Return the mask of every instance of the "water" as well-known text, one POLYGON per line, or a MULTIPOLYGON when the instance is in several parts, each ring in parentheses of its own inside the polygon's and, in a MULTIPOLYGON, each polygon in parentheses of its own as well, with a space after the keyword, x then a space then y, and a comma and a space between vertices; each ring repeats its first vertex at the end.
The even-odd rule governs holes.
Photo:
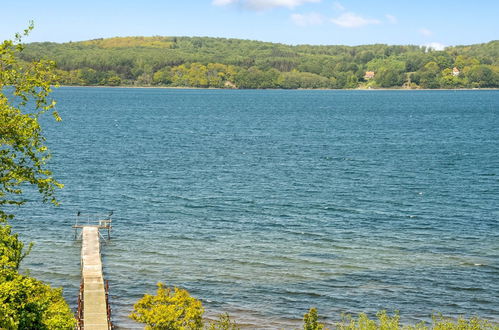
POLYGON ((448 315, 479 315, 499 322, 499 91, 253 91, 81 88, 60 88, 54 92, 63 123, 45 122, 46 133, 54 155, 50 166, 65 187, 58 195, 62 205, 58 209, 30 201, 14 224, 25 240, 37 243, 25 265, 33 275, 65 290, 65 295, 74 307, 79 283, 80 243, 73 241, 71 227, 77 210, 95 212, 115 210, 113 239, 103 247, 104 271, 110 282, 114 324, 124 328, 138 327, 126 317, 135 301, 147 292, 153 293, 157 281, 186 288, 203 302, 209 316, 226 311, 251 327, 298 327, 303 314, 314 305, 328 321, 338 320, 342 312, 400 311, 404 323, 427 319, 435 311, 448 315))

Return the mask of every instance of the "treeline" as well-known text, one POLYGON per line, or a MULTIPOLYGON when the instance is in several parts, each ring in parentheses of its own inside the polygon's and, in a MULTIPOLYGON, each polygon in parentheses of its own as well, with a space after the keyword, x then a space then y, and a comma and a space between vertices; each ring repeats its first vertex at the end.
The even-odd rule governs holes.
POLYGON ((200 37, 122 37, 67 43, 32 43, 27 45, 21 57, 27 61, 49 59, 56 61, 60 84, 67 85, 144 86, 158 86, 216 88, 283 88, 287 89, 306 88, 469 88, 499 88, 499 41, 467 46, 448 47, 443 52, 420 46, 393 46, 380 44, 359 46, 321 46, 303 45, 295 46, 246 40, 200 37))

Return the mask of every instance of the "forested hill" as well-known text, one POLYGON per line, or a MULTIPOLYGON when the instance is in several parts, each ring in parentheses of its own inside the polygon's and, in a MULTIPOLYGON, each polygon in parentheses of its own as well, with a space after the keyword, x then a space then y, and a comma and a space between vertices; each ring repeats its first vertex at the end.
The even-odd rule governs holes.
POLYGON ((56 61, 61 84, 70 85, 217 87, 216 88, 393 88, 471 88, 499 87, 499 41, 466 46, 447 47, 443 52, 417 46, 393 46, 380 44, 357 46, 321 46, 303 45, 293 46, 281 44, 245 40, 201 37, 118 37, 79 42, 59 43, 32 43, 27 45, 22 56, 25 60, 45 58, 56 61))

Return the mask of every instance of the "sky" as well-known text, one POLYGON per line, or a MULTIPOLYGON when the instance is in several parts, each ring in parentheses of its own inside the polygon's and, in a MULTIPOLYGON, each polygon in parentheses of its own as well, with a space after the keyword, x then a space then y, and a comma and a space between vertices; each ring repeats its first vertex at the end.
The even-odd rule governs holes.
POLYGON ((0 0, 1 15, 0 24, 0 40, 11 39, 15 34, 28 26, 30 20, 34 21, 35 28, 25 42, 44 41, 63 42, 122 36, 202 36, 247 39, 291 44, 338 45, 357 45, 378 43, 404 45, 429 45, 437 49, 447 46, 481 43, 499 39, 499 0, 452 0, 339 0, 173 0, 88 0, 84 1, 52 0, 0 0))

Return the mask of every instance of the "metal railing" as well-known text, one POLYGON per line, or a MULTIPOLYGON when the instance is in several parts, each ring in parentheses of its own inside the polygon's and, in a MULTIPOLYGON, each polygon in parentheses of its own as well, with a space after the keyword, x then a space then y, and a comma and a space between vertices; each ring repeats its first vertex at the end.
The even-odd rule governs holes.
MULTIPOLYGON (((82 230, 86 226, 95 226, 99 229, 107 229, 108 233, 108 239, 110 239, 110 230, 112 227, 112 222, 111 217, 113 213, 112 211, 107 214, 84 214, 80 212, 77 213, 75 224, 73 227, 75 230, 75 240, 77 237, 77 233, 78 229, 82 230)), ((77 330, 84 330, 84 281, 82 279, 78 296, 78 300, 77 311, 75 317, 77 322, 76 327, 77 330)), ((112 310, 109 301, 109 284, 108 279, 104 281, 105 296, 107 319, 108 329, 113 329, 113 324, 111 318, 111 314, 112 310)), ((99 235, 103 238, 99 230, 99 235)))
MULTIPOLYGON (((113 210, 107 214, 97 214, 83 213, 78 211, 76 216, 75 223, 72 227, 75 229, 75 233, 74 238, 77 239, 78 237, 78 229, 81 229, 86 226, 93 226, 99 229, 107 229, 107 235, 110 240, 110 234, 112 227, 112 221, 111 217, 113 214, 113 210)), ((100 233, 99 231, 99 235, 104 238, 100 233)))
POLYGON ((106 307, 107 313, 108 329, 113 329, 113 325, 111 319, 111 314, 112 310, 110 306, 109 299, 109 281, 107 280, 105 280, 105 291, 106 307))
POLYGON ((84 326, 83 319, 84 321, 84 312, 83 308, 84 298, 84 284, 81 280, 80 287, 78 298, 78 305, 76 314, 76 318, 77 324, 76 326, 77 330, 83 330, 84 326))
MULTIPOLYGON (((75 317, 77 322, 76 327, 77 330, 84 330, 84 285, 83 280, 80 284, 80 288, 78 298, 78 304, 77 311, 75 317)), ((109 300, 109 281, 105 279, 105 286, 104 284, 105 292, 106 309, 107 315, 108 329, 113 329, 113 325, 111 317, 112 311, 111 306, 109 300)))
POLYGON ((78 210, 75 221, 75 226, 91 225, 102 224, 100 223, 106 224, 110 224, 112 220, 111 219, 112 214, 113 216, 113 211, 110 212, 106 214, 99 214, 83 213, 79 211, 78 210))

